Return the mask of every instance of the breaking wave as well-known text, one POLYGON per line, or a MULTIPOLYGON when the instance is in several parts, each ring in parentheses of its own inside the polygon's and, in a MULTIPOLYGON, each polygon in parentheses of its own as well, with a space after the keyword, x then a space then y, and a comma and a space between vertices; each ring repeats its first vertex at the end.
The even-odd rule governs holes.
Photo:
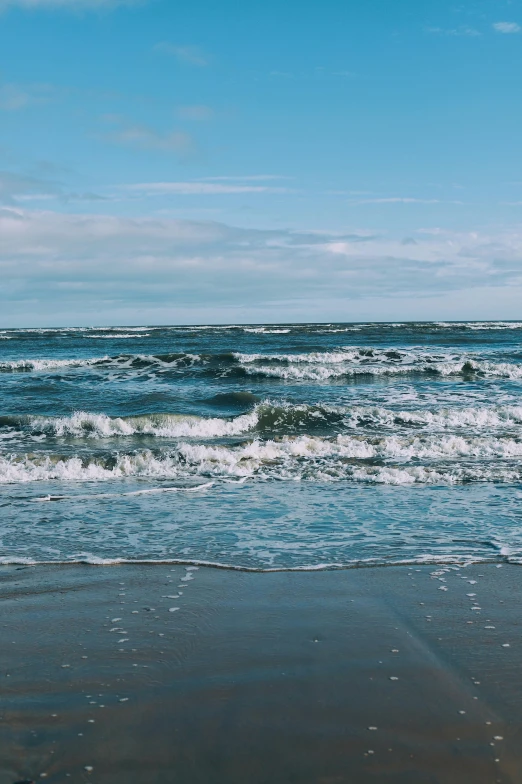
POLYGON ((119 333, 110 333, 108 334, 89 334, 87 337, 90 339, 112 339, 110 340, 119 339, 133 339, 145 337, 149 337, 150 333, 131 334, 119 333))
POLYGON ((513 330, 522 329, 522 322, 505 322, 435 322, 432 326, 448 329, 468 329, 473 331, 492 330, 513 330))
POLYGON ((154 414, 130 417, 110 417, 106 415, 81 411, 65 417, 42 417, 38 416, 16 417, 0 417, 0 427, 12 427, 27 431, 32 434, 42 434, 59 437, 92 438, 107 438, 143 435, 167 438, 187 437, 202 438, 215 438, 238 435, 255 427, 258 421, 257 411, 230 419, 222 418, 207 418, 198 416, 169 414, 154 414))
POLYGON ((247 333, 260 334, 287 334, 290 332, 290 328, 279 328, 257 327, 244 327, 243 331, 247 333))
POLYGON ((0 372, 17 372, 58 370, 68 368, 93 367, 97 368, 139 370, 154 367, 163 368, 186 367, 202 361, 202 356, 194 354, 181 352, 176 353, 157 355, 133 354, 124 354, 112 357, 108 355, 93 358, 49 359, 23 359, 0 362, 0 372))
POLYGON ((481 481, 513 482, 522 479, 522 440, 505 436, 470 437, 452 434, 402 436, 367 436, 339 435, 333 438, 305 435, 268 440, 257 439, 239 445, 229 445, 179 442, 174 449, 160 452, 145 450, 128 454, 114 453, 98 455, 76 456, 43 454, 7 455, 0 457, 0 481, 10 483, 50 480, 97 481, 130 477, 145 477, 159 479, 215 478, 301 480, 325 481, 346 480, 392 484, 424 484, 481 481))
POLYGON ((406 410, 395 410, 383 407, 310 405, 272 402, 268 400, 254 406, 251 412, 234 417, 207 417, 183 414, 163 413, 124 417, 110 417, 105 414, 80 411, 65 417, 25 416, 0 416, 0 429, 17 430, 36 435, 83 438, 107 438, 143 435, 170 438, 184 437, 203 438, 219 438, 235 436, 254 430, 276 430, 282 433, 296 429, 324 427, 347 428, 438 430, 459 429, 510 429, 522 425, 522 405, 492 406, 406 410))
POLYGON ((90 366, 105 363, 110 361, 110 357, 106 357, 87 359, 24 359, 0 362, 0 371, 6 372, 29 371, 42 371, 74 367, 90 366))
POLYGON ((185 414, 162 413, 123 417, 111 417, 102 413, 78 411, 67 417, 29 416, 0 416, 0 430, 7 434, 19 432, 35 436, 86 438, 110 438, 140 435, 162 438, 200 438, 209 439, 233 437, 253 431, 287 433, 303 430, 332 429, 337 431, 345 429, 402 431, 406 430, 425 431, 518 429, 522 424, 522 405, 491 406, 398 410, 377 406, 338 406, 283 403, 266 400, 255 405, 250 412, 233 417, 208 417, 185 414))
POLYGON ((314 352, 299 354, 250 354, 238 353, 234 355, 246 374, 291 380, 321 381, 346 376, 369 375, 427 374, 431 376, 455 376, 459 375, 516 379, 522 378, 522 364, 478 360, 470 357, 451 354, 441 355, 420 350, 412 351, 365 348, 348 348, 342 351, 322 352, 314 352))

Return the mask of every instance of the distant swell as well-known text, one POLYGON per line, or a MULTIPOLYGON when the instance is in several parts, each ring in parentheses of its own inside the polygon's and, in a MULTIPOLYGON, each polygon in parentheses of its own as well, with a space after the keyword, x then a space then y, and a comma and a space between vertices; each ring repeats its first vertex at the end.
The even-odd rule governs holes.
POLYGON ((40 372, 51 370, 57 370, 69 368, 97 368, 137 370, 153 367, 163 368, 188 366, 201 361, 201 356, 185 353, 173 353, 160 355, 124 354, 112 357, 108 355, 94 358, 40 359, 23 359, 0 362, 0 372, 25 372, 29 371, 40 372))
POLYGON ((474 376, 522 379, 522 364, 503 362, 499 363, 451 354, 445 355, 431 354, 424 351, 409 351, 374 349, 348 349, 343 351, 331 352, 313 352, 302 354, 239 354, 235 355, 243 372, 249 375, 270 378, 297 381, 327 381, 331 379, 354 376, 390 376, 407 374, 437 376, 474 376))
POLYGON ((81 368, 98 372, 120 372, 128 374, 161 374, 167 371, 186 372, 202 372, 213 378, 256 376, 268 379, 315 382, 362 376, 422 375, 447 377, 454 376, 514 379, 522 379, 522 363, 495 362, 460 354, 431 352, 421 349, 394 349, 342 347, 335 351, 276 354, 228 352, 196 354, 183 352, 160 354, 126 354, 88 358, 55 358, 19 359, 0 362, 0 373, 65 371, 81 368))

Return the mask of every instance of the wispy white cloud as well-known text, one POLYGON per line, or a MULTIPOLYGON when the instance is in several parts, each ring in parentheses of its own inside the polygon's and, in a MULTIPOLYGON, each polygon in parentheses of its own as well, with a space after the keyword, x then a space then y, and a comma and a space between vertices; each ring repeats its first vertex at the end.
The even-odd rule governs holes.
POLYGON ((262 73, 258 72, 256 75, 256 80, 266 78, 279 80, 283 83, 286 82, 290 83, 295 82, 309 81, 311 80, 316 83, 319 81, 334 79, 352 79, 358 76, 357 72, 346 69, 332 71, 323 66, 317 66, 308 70, 290 71, 275 69, 262 73))
POLYGON ((182 159, 189 158, 195 155, 197 151, 197 146, 192 136, 184 131, 176 130, 161 132, 145 125, 130 123, 125 118, 118 115, 107 115, 102 118, 106 123, 116 126, 114 130, 100 134, 99 138, 119 145, 176 154, 182 159))
POLYGON ((520 33, 522 30, 521 26, 515 22, 497 22, 492 25, 496 32, 503 34, 513 34, 520 33))
POLYGON ((11 204, 20 199, 34 198, 36 196, 43 198, 47 198, 59 194, 61 189, 58 184, 39 178, 8 171, 0 171, 0 203, 7 204, 11 204))
POLYGON ((259 185, 218 182, 199 181, 175 182, 159 182, 141 183, 125 186, 125 190, 151 195, 216 195, 258 193, 287 193, 295 191, 286 188, 263 185, 259 185))
POLYGON ((17 111, 25 108, 31 105, 46 104, 56 99, 62 91, 50 84, 43 84, 21 85, 13 83, 0 84, 0 110, 7 111, 17 111))
POLYGON ((356 205, 385 204, 423 204, 427 205, 432 204, 449 204, 462 204, 462 202, 453 200, 448 201, 437 199, 433 199, 409 197, 378 197, 374 198, 352 199, 349 203, 356 205))
POLYGON ((190 121, 209 121, 214 115, 214 111, 211 107, 204 105, 187 105, 185 106, 179 106, 176 111, 177 114, 180 119, 190 121))
POLYGON ((443 35, 457 37, 477 37, 481 36, 481 32, 474 28, 466 26, 460 26, 456 28, 426 27, 424 28, 425 32, 436 35, 443 35))
POLYGON ((213 181, 232 181, 236 182, 245 181, 251 182, 252 181, 258 181, 291 180, 295 178, 282 175, 266 174, 262 174, 258 175, 246 175, 236 176, 232 175, 222 176, 212 176, 198 179, 198 181, 212 182, 213 181))
POLYGON ((209 65, 209 57, 201 48, 197 46, 179 45, 164 41, 157 43, 154 47, 154 51, 175 57, 181 63, 199 67, 203 67, 209 65))
POLYGON ((0 171, 0 205, 14 205, 26 202, 42 201, 54 199, 64 202, 79 201, 108 201, 111 197, 89 192, 77 192, 68 190, 63 184, 55 180, 11 171, 0 171))

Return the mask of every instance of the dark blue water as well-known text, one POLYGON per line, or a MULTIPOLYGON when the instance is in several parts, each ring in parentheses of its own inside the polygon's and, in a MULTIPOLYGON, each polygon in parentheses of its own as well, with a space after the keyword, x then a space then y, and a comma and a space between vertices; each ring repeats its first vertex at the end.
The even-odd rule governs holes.
POLYGON ((5 562, 46 561, 178 560, 200 561, 256 568, 286 568, 423 561, 522 560, 522 324, 505 323, 451 324, 359 324, 27 330, 0 330, 0 559, 5 562))

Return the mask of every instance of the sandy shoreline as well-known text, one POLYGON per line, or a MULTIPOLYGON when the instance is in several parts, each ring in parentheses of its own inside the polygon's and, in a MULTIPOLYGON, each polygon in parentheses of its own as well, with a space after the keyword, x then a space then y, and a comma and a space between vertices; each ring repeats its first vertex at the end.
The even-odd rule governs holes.
POLYGON ((520 657, 522 619, 519 603, 520 567, 485 565, 466 567, 401 567, 326 572, 257 574, 167 565, 4 567, 0 569, 1 637, 0 784, 26 780, 58 782, 225 784, 283 782, 334 784, 373 782, 467 784, 522 782, 522 681, 520 657))

